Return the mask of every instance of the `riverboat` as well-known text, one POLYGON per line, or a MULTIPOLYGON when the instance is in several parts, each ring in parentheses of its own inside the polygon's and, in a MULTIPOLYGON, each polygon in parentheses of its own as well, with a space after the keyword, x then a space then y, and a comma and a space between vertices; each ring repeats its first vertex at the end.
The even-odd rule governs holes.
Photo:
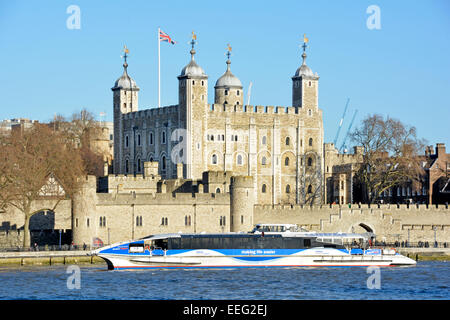
POLYGON ((370 246, 375 235, 371 233, 321 233, 308 231, 291 224, 257 224, 252 232, 244 233, 178 233, 151 235, 140 239, 122 242, 102 247, 92 252, 106 261, 108 269, 179 268, 226 268, 249 267, 302 267, 339 266, 399 266, 416 265, 415 261, 398 253, 395 249, 378 248, 370 246))

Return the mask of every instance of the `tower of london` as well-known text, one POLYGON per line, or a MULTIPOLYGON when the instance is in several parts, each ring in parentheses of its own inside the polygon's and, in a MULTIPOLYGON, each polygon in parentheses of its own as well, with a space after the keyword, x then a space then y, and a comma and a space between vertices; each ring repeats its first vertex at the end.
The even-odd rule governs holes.
POLYGON ((182 68, 178 77, 178 104, 139 111, 139 87, 128 73, 128 65, 125 60, 123 73, 113 86, 114 130, 114 154, 113 173, 128 175, 145 174, 144 162, 153 163, 162 179, 173 179, 179 177, 192 180, 201 180, 205 172, 225 172, 225 182, 209 187, 208 193, 221 193, 230 192, 230 176, 252 176, 255 202, 259 204, 315 204, 323 202, 323 169, 324 165, 323 148, 324 139, 322 113, 319 107, 318 95, 319 77, 306 63, 307 56, 304 45, 301 64, 292 77, 292 106, 252 106, 244 104, 244 95, 242 83, 232 71, 230 57, 226 61, 226 71, 214 84, 214 103, 209 103, 208 90, 209 82, 208 75, 195 59, 195 42, 191 41, 192 47, 188 64, 182 68))

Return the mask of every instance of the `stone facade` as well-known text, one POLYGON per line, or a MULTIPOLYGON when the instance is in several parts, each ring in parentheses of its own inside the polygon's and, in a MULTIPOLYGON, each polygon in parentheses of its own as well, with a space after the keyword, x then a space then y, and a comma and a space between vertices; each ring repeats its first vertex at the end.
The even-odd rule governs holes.
MULTIPOLYGON (((230 71, 230 60, 227 61, 227 72, 216 82, 214 104, 208 104, 208 77, 194 60, 195 51, 191 50, 191 61, 182 71, 179 77, 179 105, 138 111, 138 87, 115 86, 113 90, 115 146, 114 174, 143 174, 143 164, 147 161, 159 161, 159 173, 164 180, 177 177, 177 163, 183 163, 183 177, 187 179, 201 179, 204 171, 226 171, 234 174, 253 177, 255 199, 258 204, 284 204, 321 203, 323 194, 323 127, 322 112, 318 104, 318 78, 305 64, 305 53, 303 64, 292 79, 294 105, 286 107, 274 106, 249 106, 243 104, 243 92, 241 83, 230 71)), ((124 74, 128 75, 125 67, 124 74)))

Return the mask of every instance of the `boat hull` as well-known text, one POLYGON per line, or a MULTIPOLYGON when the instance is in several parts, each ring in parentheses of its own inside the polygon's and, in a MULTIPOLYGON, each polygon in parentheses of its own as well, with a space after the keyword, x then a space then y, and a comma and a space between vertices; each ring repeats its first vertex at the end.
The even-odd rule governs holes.
POLYGON ((185 268, 223 268, 258 267, 325 267, 378 266, 382 267, 408 265, 416 265, 415 261, 397 253, 391 254, 382 254, 381 249, 379 254, 372 254, 354 255, 342 250, 334 249, 309 249, 300 251, 287 255, 277 255, 275 249, 273 254, 267 254, 229 255, 213 250, 191 250, 181 253, 170 253, 163 255, 159 255, 143 254, 139 255, 131 254, 106 254, 98 253, 98 255, 106 261, 109 269, 150 269, 185 268))

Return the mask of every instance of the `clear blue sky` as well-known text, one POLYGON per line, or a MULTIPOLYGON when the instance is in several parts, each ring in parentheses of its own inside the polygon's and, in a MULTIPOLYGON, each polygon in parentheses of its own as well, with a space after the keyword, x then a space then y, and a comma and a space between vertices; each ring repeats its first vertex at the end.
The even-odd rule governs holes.
POLYGON ((193 29, 198 37, 196 60, 209 76, 209 103, 213 102, 214 82, 226 71, 225 54, 227 42, 232 46, 232 72, 242 80, 246 97, 249 83, 253 81, 251 105, 291 106, 291 78, 301 63, 301 42, 304 32, 309 39, 307 64, 319 75, 319 105, 324 115, 325 141, 333 142, 347 98, 350 103, 340 136, 344 136, 354 110, 359 109, 355 124, 368 114, 379 113, 396 118, 418 129, 418 134, 432 144, 443 141, 450 150, 450 1, 383 1, 379 0, 363 1, 196 1, 101 1, 0 1, 0 60, 2 64, 0 92, 1 102, 0 119, 20 117, 48 121, 57 113, 68 115, 85 107, 97 115, 105 111, 107 120, 112 121, 112 85, 122 73, 121 51, 125 43, 130 50, 128 71, 140 87, 140 110, 157 106, 157 30, 159 26, 177 42, 176 46, 161 42, 162 105, 177 104, 177 76, 190 59, 188 43, 193 29), (79 5, 81 12, 81 29, 69 30, 65 23, 70 15, 65 11, 69 5, 79 5), (370 15, 365 10, 371 5, 377 5, 381 11, 381 30, 369 30, 365 24, 370 15))

